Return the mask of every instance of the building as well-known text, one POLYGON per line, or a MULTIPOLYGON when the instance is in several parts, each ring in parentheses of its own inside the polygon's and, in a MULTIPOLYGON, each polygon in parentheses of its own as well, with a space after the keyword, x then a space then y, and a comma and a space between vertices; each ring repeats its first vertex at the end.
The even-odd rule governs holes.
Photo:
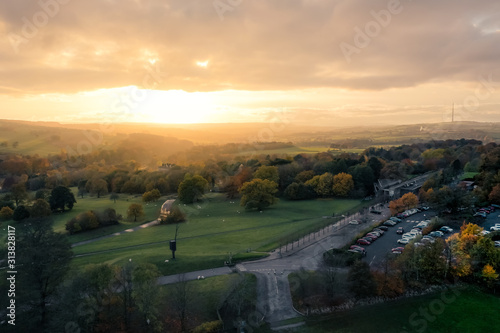
POLYGON ((174 202, 176 201, 173 199, 171 199, 164 202, 161 207, 160 214, 160 219, 166 219, 168 215, 169 215, 174 202))

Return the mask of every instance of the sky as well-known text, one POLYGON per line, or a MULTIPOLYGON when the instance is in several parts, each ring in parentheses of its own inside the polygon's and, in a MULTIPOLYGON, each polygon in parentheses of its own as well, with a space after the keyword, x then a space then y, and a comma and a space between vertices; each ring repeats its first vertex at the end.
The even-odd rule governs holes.
POLYGON ((166 0, 9 0, 0 2, 0 118, 38 121, 81 122, 117 121, 122 122, 198 123, 211 122, 263 122, 277 115, 297 124, 328 126, 384 125, 451 121, 451 111, 454 105, 456 121, 500 121, 500 1, 496 0, 166 0))

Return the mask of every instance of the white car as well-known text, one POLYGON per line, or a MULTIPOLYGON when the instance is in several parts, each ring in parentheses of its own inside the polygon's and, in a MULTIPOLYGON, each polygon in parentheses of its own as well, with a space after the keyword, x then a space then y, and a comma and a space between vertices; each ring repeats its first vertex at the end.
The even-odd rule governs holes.
POLYGON ((408 233, 406 233, 402 235, 402 238, 411 240, 417 237, 416 236, 415 234, 408 233))
POLYGON ((355 220, 353 220, 348 222, 350 223, 348 224, 357 225, 359 224, 359 221, 355 220))
POLYGON ((410 242, 410 239, 406 238, 402 238, 397 241, 398 243, 406 245, 407 244, 410 242))
POLYGON ((500 247, 500 241, 496 241, 494 242, 495 246, 496 247, 500 247))
POLYGON ((490 231, 500 231, 500 226, 492 226, 490 229, 490 231))

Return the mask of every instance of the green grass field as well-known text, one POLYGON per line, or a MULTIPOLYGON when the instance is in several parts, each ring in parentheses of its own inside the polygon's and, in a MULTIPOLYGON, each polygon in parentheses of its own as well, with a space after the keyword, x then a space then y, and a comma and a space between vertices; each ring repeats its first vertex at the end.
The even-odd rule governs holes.
MULTIPOLYGON (((500 298, 472 289, 460 290, 457 296, 451 291, 445 291, 444 296, 440 293, 411 298, 380 304, 360 307, 350 311, 338 312, 324 317, 309 318, 305 326, 296 328, 295 332, 308 333, 322 333, 333 332, 346 333, 369 332, 399 333, 422 332, 447 333, 464 332, 476 333, 483 332, 496 332, 500 326, 500 317, 497 312, 500 307, 500 298)), ((272 332, 268 329, 263 329, 262 332, 272 332)))
POLYGON ((479 174, 478 172, 465 172, 461 175, 460 179, 462 180, 472 178, 479 174))
MULTIPOLYGON (((123 215, 123 220, 117 225, 110 226, 72 235, 69 235, 70 242, 74 243, 107 235, 134 227, 158 218, 161 205, 168 197, 162 197, 155 203, 143 204, 141 195, 134 195, 120 194, 120 198, 115 201, 109 199, 109 194, 100 198, 85 195, 83 199, 76 197, 77 192, 77 188, 71 188, 77 201, 72 210, 64 212, 57 213, 50 215, 53 222, 53 227, 56 232, 66 233, 65 224, 72 218, 81 213, 91 210, 100 211, 109 208, 114 208, 118 214, 123 215), (145 215, 136 222, 127 218, 127 212, 128 206, 132 203, 139 203, 143 205, 145 215)), ((15 226, 17 222, 9 220, 2 222, 2 226, 11 225, 15 226)))
MULTIPOLYGON (((189 299, 188 308, 192 311, 196 312, 197 321, 202 322, 214 321, 218 319, 216 310, 221 306, 223 301, 232 287, 240 281, 240 275, 235 273, 227 275, 223 275, 207 278, 203 280, 187 281, 187 289, 190 296, 189 299)), ((256 298, 256 277, 251 274, 245 274, 243 276, 250 289, 254 290, 253 298, 256 298)), ((175 285, 166 285, 161 287, 162 291, 166 295, 172 295, 176 287, 175 285)))
POLYGON ((268 251, 276 247, 282 240, 299 232, 323 225, 326 221, 321 216, 337 214, 351 210, 360 205, 360 200, 326 199, 300 202, 282 201, 261 213, 257 211, 246 211, 240 206, 238 201, 229 201, 221 194, 209 194, 203 204, 180 206, 188 214, 188 222, 181 224, 179 231, 176 260, 165 263, 165 259, 171 259, 168 241, 174 238, 175 225, 164 225, 151 227, 73 248, 75 255, 83 255, 95 252, 99 253, 75 258, 72 263, 76 266, 101 262, 120 263, 130 259, 155 263, 165 275, 221 266, 231 252, 237 258, 262 256, 262 252, 268 251))

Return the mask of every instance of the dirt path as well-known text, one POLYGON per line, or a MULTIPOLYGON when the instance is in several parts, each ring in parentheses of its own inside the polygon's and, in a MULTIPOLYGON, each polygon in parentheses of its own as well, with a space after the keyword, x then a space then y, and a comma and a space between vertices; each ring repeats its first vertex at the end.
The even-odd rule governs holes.
POLYGON ((128 229, 108 235, 100 237, 95 238, 88 240, 75 243, 72 244, 72 247, 80 246, 83 245, 98 241, 112 237, 118 236, 122 234, 133 232, 142 229, 155 225, 156 225, 160 222, 157 220, 155 220, 150 222, 142 224, 136 227, 128 229))

